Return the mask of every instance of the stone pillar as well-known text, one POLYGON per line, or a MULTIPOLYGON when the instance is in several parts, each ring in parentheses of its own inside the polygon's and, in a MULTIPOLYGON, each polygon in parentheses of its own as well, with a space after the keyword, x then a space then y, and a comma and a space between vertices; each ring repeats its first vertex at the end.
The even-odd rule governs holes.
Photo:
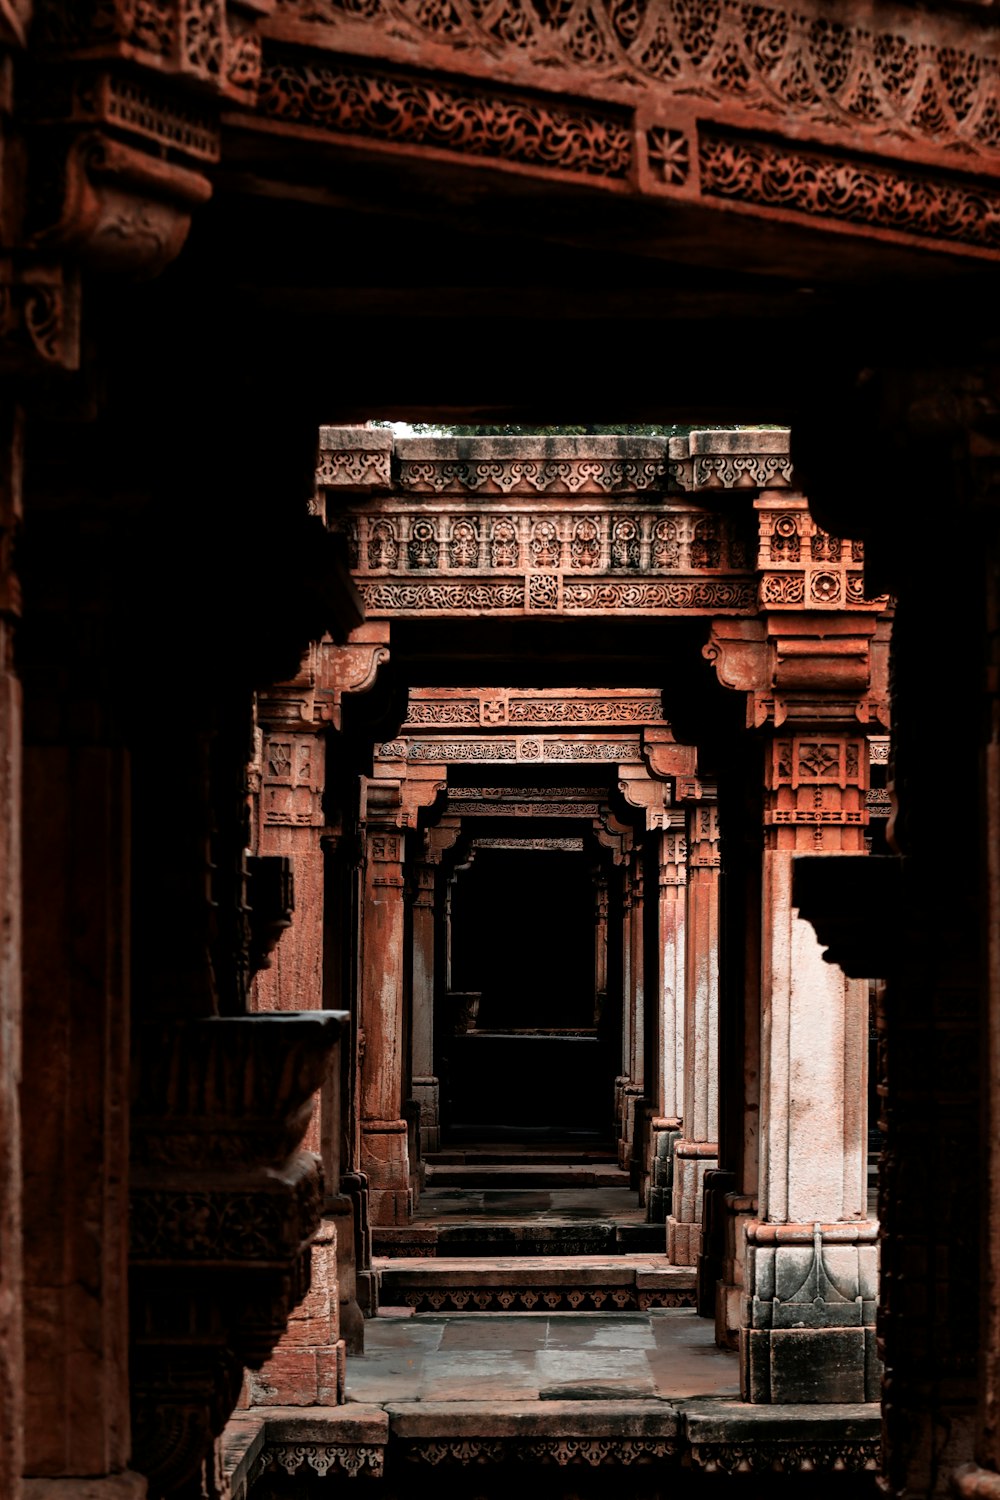
POLYGON ((422 1156, 440 1150, 439 1082, 434 1071, 435 942, 435 901, 436 867, 422 859, 415 865, 412 903, 411 1040, 412 1094, 420 1108, 420 1150, 422 1156))
MULTIPOLYGON (((257 845, 258 863, 252 864, 249 895, 253 911, 256 907, 257 892, 271 860, 287 859, 291 872, 293 908, 288 915, 288 927, 255 976, 252 998, 253 1010, 270 1012, 321 1009, 324 1001, 324 867, 322 798, 325 779, 325 739, 321 724, 303 726, 301 718, 286 723, 282 698, 262 696, 259 711, 263 726, 257 845)), ((321 1113, 315 1110, 303 1145, 321 1155, 321 1113)))
POLYGON ((406 1121, 403 1117, 404 1058, 404 836, 400 823, 401 791, 399 781, 362 779, 362 817, 364 836, 363 906, 361 915, 360 1012, 364 1035, 360 1095, 361 1131, 361 1170, 368 1177, 370 1220, 373 1226, 406 1224, 412 1207, 406 1121))
POLYGON ((877 1399, 880 1385, 874 1326, 877 1289, 877 1225, 867 1219, 867 986, 826 961, 814 932, 792 903, 792 877, 796 853, 863 853, 864 796, 867 784, 867 747, 863 739, 825 724, 821 731, 776 735, 768 749, 763 866, 760 1167, 758 1220, 746 1224, 745 1290, 740 1341, 742 1394, 752 1402, 852 1402, 877 1399))
POLYGON ((42 1496, 86 1493, 128 1500, 145 1494, 146 1480, 127 1470, 132 1448, 129 1405, 127 1284, 129 1151, 128 764, 124 751, 98 746, 29 746, 25 754, 24 811, 31 834, 25 856, 25 1059, 24 1122, 25 1494, 42 1496))
MULTIPOLYGON (((696 1265, 701 1247, 702 1221, 702 1192, 705 1174, 718 1166, 718 987, 719 965, 719 846, 717 805, 713 801, 699 800, 690 807, 688 834, 688 871, 685 946, 684 1075, 683 1132, 675 1146, 673 1205, 667 1228, 668 1259, 675 1265, 696 1265)), ((704 790, 698 783, 699 798, 704 790)))
POLYGON ((659 990, 656 1020, 658 1064, 658 1097, 651 1127, 647 1220, 661 1222, 667 1219, 672 1201, 675 1144, 681 1133, 684 1073, 685 941, 687 866, 687 842, 684 826, 664 827, 658 845, 658 934, 659 990))

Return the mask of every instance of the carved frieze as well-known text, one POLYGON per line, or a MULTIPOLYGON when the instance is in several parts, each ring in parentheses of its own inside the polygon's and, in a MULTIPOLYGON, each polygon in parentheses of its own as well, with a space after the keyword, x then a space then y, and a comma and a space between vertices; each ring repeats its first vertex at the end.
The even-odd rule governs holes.
POLYGON ((410 765, 471 762, 490 763, 637 763, 641 760, 639 734, 612 740, 580 734, 571 736, 515 736, 505 737, 485 736, 476 739, 430 738, 400 738, 377 745, 375 752, 375 764, 402 761, 410 765))
MULTIPOLYGON (((627 10, 613 0, 569 0, 556 12, 537 14, 512 0, 494 0, 485 7, 470 0, 444 0, 415 8, 400 0, 279 0, 279 15, 331 35, 326 44, 348 52, 366 50, 366 32, 376 23, 382 35, 381 53, 411 56, 420 45, 451 48, 465 71, 509 78, 546 75, 548 81, 573 78, 576 92, 592 89, 599 98, 643 99, 650 116, 678 114, 677 102, 696 97, 704 114, 721 108, 751 120, 793 118, 798 131, 876 145, 896 137, 932 153, 960 153, 980 165, 994 159, 1000 147, 997 63, 988 26, 938 12, 922 15, 920 27, 903 27, 889 18, 831 16, 818 0, 801 0, 794 11, 779 3, 747 9, 736 0, 722 0, 694 9, 679 5, 627 10)), ((661 156, 670 144, 656 139, 661 156)))
POLYGON ((445 690, 411 689, 403 731, 456 725, 492 729, 498 726, 581 726, 613 729, 622 726, 663 724, 662 698, 659 692, 624 689, 618 693, 581 689, 570 692, 539 690, 531 693, 512 689, 461 689, 445 690))
POLYGON ((491 850, 578 852, 582 852, 584 848, 584 839, 576 837, 528 837, 522 838, 512 837, 498 838, 479 838, 472 841, 471 847, 477 850, 491 850))

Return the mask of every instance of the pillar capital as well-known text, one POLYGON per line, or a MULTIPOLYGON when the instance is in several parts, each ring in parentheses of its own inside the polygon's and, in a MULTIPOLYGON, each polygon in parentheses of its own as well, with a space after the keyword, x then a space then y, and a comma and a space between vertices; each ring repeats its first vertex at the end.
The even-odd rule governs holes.
POLYGON ((805 724, 836 723, 888 727, 888 620, 884 600, 876 611, 858 608, 832 614, 804 607, 782 612, 773 609, 754 619, 721 618, 713 620, 702 655, 713 664, 720 684, 745 694, 747 727, 782 726, 790 720, 805 724))

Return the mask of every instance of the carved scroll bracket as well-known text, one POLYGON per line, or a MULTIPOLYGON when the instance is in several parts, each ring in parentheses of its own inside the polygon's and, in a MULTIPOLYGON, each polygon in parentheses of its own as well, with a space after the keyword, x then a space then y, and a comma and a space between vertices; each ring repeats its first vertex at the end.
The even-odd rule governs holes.
POLYGON ((625 865, 633 845, 634 831, 630 826, 619 821, 610 810, 606 810, 601 816, 593 820, 592 826, 598 843, 612 853, 613 863, 618 866, 625 865))
POLYGON ((368 692, 374 685, 380 668, 390 659, 390 626, 387 620, 365 622, 350 633, 347 642, 338 646, 326 637, 316 648, 316 684, 314 712, 318 718, 340 730, 342 718, 342 702, 345 695, 368 692))

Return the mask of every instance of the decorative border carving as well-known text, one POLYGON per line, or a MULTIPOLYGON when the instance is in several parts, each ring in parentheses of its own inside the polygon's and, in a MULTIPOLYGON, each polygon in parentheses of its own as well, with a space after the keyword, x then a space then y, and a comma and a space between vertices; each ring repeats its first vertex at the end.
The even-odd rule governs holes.
POLYGON ((568 612, 649 611, 674 612, 679 611, 756 613, 757 595, 756 581, 751 579, 679 579, 666 581, 655 580, 566 582, 563 589, 563 609, 568 612))
POLYGON ((599 725, 607 727, 632 724, 660 724, 664 723, 662 701, 660 694, 605 696, 589 693, 579 696, 540 693, 526 695, 505 690, 484 694, 470 690, 466 696, 447 695, 419 697, 411 693, 403 729, 459 725, 489 728, 500 726, 599 725))
MULTIPOLYGON (((600 815, 602 803, 598 801, 587 802, 551 801, 505 801, 497 799, 462 802, 452 809, 463 816, 476 817, 523 817, 594 818, 600 815)), ((450 798, 448 810, 452 810, 450 798)))
POLYGON ((252 1471, 247 1488, 248 1493, 252 1494, 254 1484, 267 1469, 281 1470, 290 1475, 307 1469, 321 1477, 333 1474, 355 1477, 362 1474, 372 1478, 382 1478, 384 1474, 384 1448, 380 1446, 329 1442, 301 1442, 280 1444, 269 1438, 252 1471))
POLYGON ((357 582, 367 616, 430 611, 467 612, 479 613, 499 610, 522 611, 525 607, 525 584, 519 580, 499 580, 451 582, 439 580, 412 583, 391 581, 369 582, 362 579, 357 582))
POLYGON ((746 1441, 726 1441, 701 1444, 693 1441, 689 1449, 691 1465, 707 1473, 738 1473, 767 1471, 784 1473, 845 1471, 859 1473, 879 1470, 881 1439, 783 1441, 763 1438, 746 1441))
POLYGON ((322 450, 316 473, 316 482, 319 486, 334 488, 345 486, 388 486, 391 481, 391 454, 387 449, 375 450, 358 448, 335 450, 322 450))
POLYGON ((474 740, 434 739, 399 739, 382 743, 377 747, 375 760, 405 760, 412 763, 444 763, 468 761, 491 762, 579 762, 638 763, 641 759, 639 739, 638 735, 627 740, 611 740, 586 738, 566 739, 523 737, 504 739, 489 737, 474 740))
POLYGON ((979 182, 934 176, 892 165, 847 158, 839 153, 798 149, 788 144, 705 131, 699 138, 699 166, 702 194, 868 227, 876 230, 953 241, 984 251, 1000 251, 1000 191, 979 182))
POLYGON ((402 1304, 419 1312, 462 1311, 495 1312, 522 1311, 551 1311, 646 1310, 651 1307, 689 1308, 696 1305, 695 1287, 640 1291, 633 1286, 593 1287, 576 1288, 571 1285, 560 1288, 460 1289, 427 1288, 393 1291, 394 1297, 402 1295, 402 1304))
POLYGON ((583 852, 584 840, 578 837, 550 837, 520 838, 512 837, 502 838, 477 838, 471 843, 474 849, 481 850, 546 851, 583 852))
POLYGON ((428 1464, 493 1465, 511 1462, 559 1465, 583 1465, 589 1467, 629 1465, 674 1458, 680 1450, 678 1440, 670 1438, 637 1438, 616 1436, 597 1438, 533 1438, 529 1440, 477 1438, 447 1438, 408 1442, 402 1455, 412 1463, 428 1464))
POLYGON ((590 493, 608 495, 664 488, 669 469, 665 453, 663 458, 636 461, 590 458, 542 460, 502 458, 464 461, 449 459, 403 459, 400 466, 400 483, 403 488, 437 494, 456 491, 509 494, 590 493))
POLYGON ((440 77, 413 77, 348 62, 324 62, 292 54, 264 58, 258 96, 258 111, 274 121, 311 127, 330 134, 433 149, 445 153, 612 181, 626 181, 632 170, 634 136, 627 120, 612 109, 566 104, 446 82, 440 77))

